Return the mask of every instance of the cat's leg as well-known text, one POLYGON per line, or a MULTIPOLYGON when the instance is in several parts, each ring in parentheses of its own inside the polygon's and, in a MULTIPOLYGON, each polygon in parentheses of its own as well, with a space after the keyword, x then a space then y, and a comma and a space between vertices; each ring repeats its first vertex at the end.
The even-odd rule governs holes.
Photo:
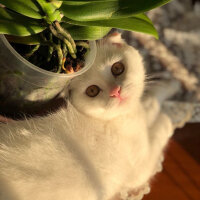
POLYGON ((150 127, 154 122, 160 112, 160 107, 164 100, 168 99, 174 95, 180 88, 180 86, 179 82, 173 79, 169 79, 167 80, 160 81, 157 85, 155 85, 148 89, 142 100, 145 111, 146 112, 147 126, 150 127))
POLYGON ((154 143, 156 144, 158 140, 158 144, 160 143, 161 148, 166 145, 167 142, 170 137, 172 136, 173 132, 174 129, 171 121, 167 115, 163 113, 160 113, 158 116, 158 118, 150 129, 150 139, 152 146, 154 143))
MULTIPOLYGON (((163 157, 163 151, 169 139, 173 133, 173 127, 171 122, 167 115, 164 114, 159 112, 154 122, 148 132, 149 146, 148 155, 145 159, 144 163, 142 163, 142 167, 144 167, 142 173, 145 178, 141 180, 141 185, 138 189, 146 184, 148 185, 148 182, 146 178, 147 177, 151 178, 156 172, 160 171, 162 159, 163 157)), ((134 188, 133 190, 127 191, 125 188, 125 191, 119 192, 121 193, 117 195, 112 199, 108 199, 111 200, 120 200, 137 199, 137 195, 139 195, 138 197, 142 196, 150 191, 148 186, 147 189, 143 193, 137 194, 137 188, 134 188)), ((134 184, 130 183, 130 187, 134 184)), ((141 198, 143 197, 139 198, 138 199, 143 199, 141 198)))
POLYGON ((149 160, 151 160, 152 166, 151 166, 153 171, 152 174, 152 175, 156 173, 155 172, 159 170, 161 159, 163 155, 163 151, 167 144, 170 138, 173 134, 174 130, 174 128, 171 121, 168 116, 163 113, 160 113, 152 126, 149 130, 149 160))
POLYGON ((167 115, 163 113, 160 113, 154 123, 149 130, 149 139, 150 145, 153 151, 154 150, 159 149, 163 149, 167 143, 170 137, 172 136, 174 129, 171 121, 167 115))
POLYGON ((151 127, 154 122, 157 118, 157 117, 160 112, 160 105, 158 101, 154 96, 148 95, 143 101, 143 107, 145 111, 146 123, 147 121, 147 127, 151 127))
POLYGON ((174 79, 165 79, 160 81, 148 91, 150 95, 155 96, 153 97, 157 97, 156 98, 160 104, 167 99, 171 98, 173 96, 179 91, 181 86, 179 81, 178 81, 174 79))

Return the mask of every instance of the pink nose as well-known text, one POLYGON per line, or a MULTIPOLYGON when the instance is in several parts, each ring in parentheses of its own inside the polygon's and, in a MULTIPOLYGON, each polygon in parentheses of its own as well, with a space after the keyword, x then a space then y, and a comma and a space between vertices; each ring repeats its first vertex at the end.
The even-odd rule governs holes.
POLYGON ((121 89, 120 86, 115 87, 112 91, 111 89, 110 96, 111 97, 120 97, 120 93, 121 89))

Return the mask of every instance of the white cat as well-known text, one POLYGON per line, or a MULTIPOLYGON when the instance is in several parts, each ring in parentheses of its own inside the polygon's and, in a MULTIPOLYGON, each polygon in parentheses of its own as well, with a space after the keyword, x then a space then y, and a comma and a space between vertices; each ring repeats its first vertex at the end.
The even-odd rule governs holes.
POLYGON ((67 108, 43 118, 34 118, 23 121, 10 122, 6 125, 0 125, 0 200, 108 200, 113 199, 116 194, 120 192, 138 188, 146 184, 154 173, 163 150, 173 132, 172 124, 166 115, 162 114, 157 100, 153 97, 141 99, 144 90, 145 74, 142 59, 138 52, 124 42, 119 34, 114 34, 110 37, 98 43, 98 48, 96 61, 90 70, 84 74, 72 80, 70 87, 70 93, 67 108))

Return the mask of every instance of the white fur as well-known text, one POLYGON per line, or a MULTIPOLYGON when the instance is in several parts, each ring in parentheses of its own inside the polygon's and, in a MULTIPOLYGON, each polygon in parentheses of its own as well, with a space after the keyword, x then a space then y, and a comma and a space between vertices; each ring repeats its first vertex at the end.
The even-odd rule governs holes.
POLYGON ((37 118, 24 121, 12 122, 7 125, 0 125, 0 186, 0 200, 82 200, 108 200, 121 191, 137 188, 148 182, 155 170, 159 157, 162 153, 163 149, 172 133, 172 128, 170 120, 163 114, 159 110, 159 106, 154 97, 148 98, 148 103, 144 103, 145 108, 141 102, 141 98, 144 88, 144 70, 141 57, 136 50, 124 43, 120 37, 112 38, 104 40, 98 43, 98 54, 95 62, 92 68, 86 73, 72 81, 70 87, 71 92, 67 109, 63 109, 56 113, 43 118, 37 118), (120 76, 115 79, 110 70, 113 63, 120 61, 125 65, 125 72, 120 76), (102 90, 98 96, 93 98, 87 96, 85 93, 87 87, 94 84, 99 86, 102 90), (127 98, 119 104, 118 99, 109 97, 109 92, 117 85, 121 86, 121 96, 127 98), (149 111, 155 109, 155 113, 149 111))

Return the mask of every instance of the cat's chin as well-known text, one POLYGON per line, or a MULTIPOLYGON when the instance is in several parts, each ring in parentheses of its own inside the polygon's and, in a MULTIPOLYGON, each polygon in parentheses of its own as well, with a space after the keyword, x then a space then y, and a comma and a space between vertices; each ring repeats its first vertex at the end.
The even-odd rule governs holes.
POLYGON ((118 98, 112 100, 112 106, 108 107, 104 112, 88 113, 91 117, 94 117, 98 119, 105 120, 110 120, 118 117, 121 116, 125 115, 133 111, 136 106, 135 102, 134 104, 131 102, 134 102, 132 98, 128 97, 124 97, 123 100, 116 99, 118 98))

